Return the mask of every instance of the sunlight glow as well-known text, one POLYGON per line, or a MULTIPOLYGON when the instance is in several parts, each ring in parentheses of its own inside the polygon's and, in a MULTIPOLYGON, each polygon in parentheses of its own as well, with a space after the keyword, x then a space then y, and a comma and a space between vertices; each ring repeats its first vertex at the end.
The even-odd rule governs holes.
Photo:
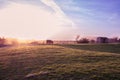
POLYGON ((0 32, 2 32, 1 35, 8 37, 14 37, 26 39, 34 39, 32 38, 41 39, 46 39, 66 29, 63 27, 61 27, 61 23, 58 18, 55 14, 49 11, 44 9, 43 7, 37 6, 26 4, 11 3, 11 4, 4 8, 0 10, 0 32))

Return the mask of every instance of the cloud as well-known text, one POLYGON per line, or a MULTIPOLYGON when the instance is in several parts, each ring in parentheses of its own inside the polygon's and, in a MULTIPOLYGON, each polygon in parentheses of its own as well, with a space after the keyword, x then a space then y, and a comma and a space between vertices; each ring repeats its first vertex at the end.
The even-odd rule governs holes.
MULTIPOLYGON (((71 27, 69 26, 73 27, 74 26, 74 22, 67 17, 66 15, 61 9, 55 2, 54 0, 0 0, 0 4, 4 5, 4 7, 6 3, 11 4, 11 2, 20 3, 24 4, 22 3, 26 4, 24 3, 28 4, 32 4, 40 6, 44 6, 44 8, 52 11, 52 10, 55 12, 53 12, 62 23, 61 22, 61 26, 67 26, 71 27), (50 10, 50 8, 51 8, 51 9, 50 10), (66 23, 66 24, 65 25, 65 23, 66 23)), ((69 1, 69 3, 72 3, 72 1, 69 1)))
POLYGON ((70 24, 72 28, 74 26, 74 22, 67 17, 65 13, 61 10, 61 8, 54 2, 54 0, 41 0, 41 2, 42 2, 53 9, 54 10, 55 14, 58 17, 59 20, 63 22, 62 24, 65 24, 66 27, 66 24, 68 25, 69 24, 69 27, 70 27, 70 24), (67 23, 65 24, 65 23, 67 23))
POLYGON ((8 4, 5 8, 1 9, 0 10, 0 32, 1 36, 12 37, 18 38, 33 39, 46 39, 50 38, 53 39, 50 37, 54 36, 54 40, 56 37, 53 35, 59 36, 59 34, 64 36, 64 38, 62 37, 60 38, 64 39, 68 39, 67 36, 69 35, 65 35, 67 31, 68 34, 72 32, 70 31, 73 31, 73 23, 60 8, 54 1, 42 0, 41 0, 44 5, 39 5, 39 6, 28 4, 23 4, 18 2, 14 2, 14 0, 10 0, 10 4, 8 4), (49 9, 46 9, 45 6, 49 7, 49 9))
MULTIPOLYGON (((76 33, 77 29, 75 23, 69 18, 68 17, 65 13, 60 7, 60 6, 57 5, 54 0, 41 0, 43 3, 53 9, 55 15, 59 20, 61 23, 60 22, 61 27, 64 27, 64 30, 61 32, 57 34, 55 34, 53 35, 53 39, 60 39, 64 40, 67 39, 65 40, 70 39, 74 39, 74 36, 77 35, 77 31, 76 33)), ((70 3, 73 3, 71 2, 67 1, 70 3)))

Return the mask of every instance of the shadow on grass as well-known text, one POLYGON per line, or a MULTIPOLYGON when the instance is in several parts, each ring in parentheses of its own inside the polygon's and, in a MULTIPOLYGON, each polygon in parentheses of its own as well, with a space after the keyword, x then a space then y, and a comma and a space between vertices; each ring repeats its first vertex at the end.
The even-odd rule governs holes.
POLYGON ((74 45, 59 45, 61 46, 75 49, 87 50, 92 51, 106 52, 115 53, 120 53, 120 44, 84 44, 76 45, 72 44, 74 45))

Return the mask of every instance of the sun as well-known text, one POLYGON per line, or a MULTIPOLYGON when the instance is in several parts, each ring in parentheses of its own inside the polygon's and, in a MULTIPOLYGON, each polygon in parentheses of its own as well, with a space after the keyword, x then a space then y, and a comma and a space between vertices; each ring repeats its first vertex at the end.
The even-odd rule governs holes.
POLYGON ((30 39, 36 38, 37 39, 45 39, 49 38, 55 34, 59 33, 60 32, 65 29, 62 26, 61 28, 60 22, 56 15, 52 12, 46 9, 41 6, 37 6, 28 4, 20 4, 16 3, 12 3, 6 7, 2 9, 0 9, 0 32, 2 32, 1 35, 9 37, 21 38, 30 39))

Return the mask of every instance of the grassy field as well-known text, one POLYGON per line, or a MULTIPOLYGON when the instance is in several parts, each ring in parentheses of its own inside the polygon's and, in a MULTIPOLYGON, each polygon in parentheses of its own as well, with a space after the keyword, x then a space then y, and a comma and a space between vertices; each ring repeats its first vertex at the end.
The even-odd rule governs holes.
POLYGON ((115 53, 120 53, 120 44, 82 44, 78 45, 80 44, 76 45, 67 45, 63 44, 65 45, 60 45, 62 46, 75 49, 87 50, 92 51, 106 52, 115 53))
POLYGON ((49 45, 29 46, 24 46, 12 47, 8 47, 0 48, 0 80, 120 80, 120 45, 118 44, 107 44, 103 45, 104 44, 100 45, 55 45, 49 45))

